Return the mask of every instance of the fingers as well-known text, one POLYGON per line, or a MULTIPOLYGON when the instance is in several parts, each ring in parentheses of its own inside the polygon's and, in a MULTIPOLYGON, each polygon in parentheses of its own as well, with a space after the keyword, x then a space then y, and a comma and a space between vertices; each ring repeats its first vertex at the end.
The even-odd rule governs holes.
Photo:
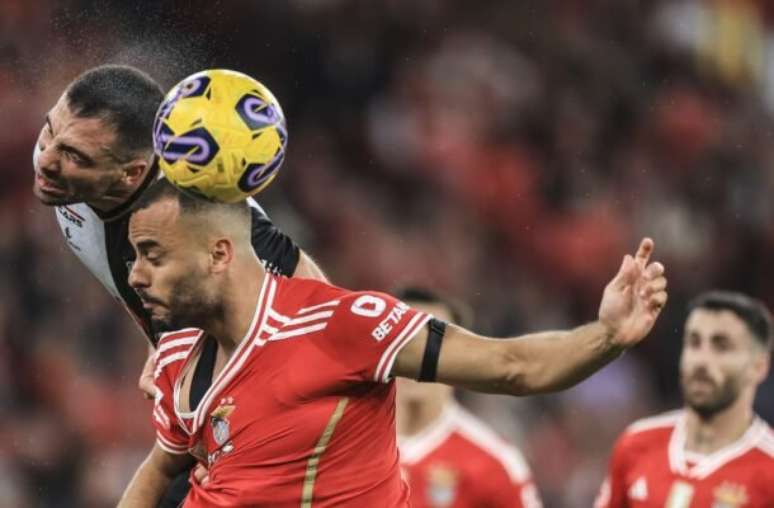
POLYGON ((203 486, 209 481, 208 475, 208 471, 205 467, 198 463, 194 470, 194 480, 199 484, 203 486))
POLYGON ((627 254, 624 258, 618 272, 612 281, 613 285, 616 289, 623 290, 627 286, 636 282, 638 277, 642 274, 645 273, 646 278, 651 279, 660 276, 663 272, 663 266, 659 263, 654 263, 648 265, 649 260, 654 248, 654 241, 647 237, 642 240, 634 257, 627 254), (648 266, 649 272, 644 272, 648 266))
POLYGON ((618 272, 611 282, 614 288, 618 290, 622 290, 636 281, 640 273, 640 270, 637 264, 631 256, 627 254, 624 257, 618 272))
POLYGON ((154 350, 150 349, 138 382, 138 387, 143 393, 144 398, 149 399, 154 399, 156 396, 157 389, 155 385, 154 373, 155 365, 155 355, 154 350))
POLYGON ((667 286, 667 279, 664 277, 659 277, 648 282, 640 291, 640 296, 643 298, 648 298, 652 295, 660 291, 665 291, 667 286))
POLYGON ((664 290, 667 284, 667 280, 664 274, 664 268, 662 264, 657 262, 654 262, 645 269, 640 286, 639 293, 641 297, 647 297, 657 291, 664 290))
POLYGON ((666 291, 662 290, 654 293, 649 297, 648 302, 648 309, 658 312, 662 308, 663 308, 667 301, 668 295, 666 291))
POLYGON ((145 399, 155 399, 157 392, 157 388, 154 382, 153 375, 149 376, 142 376, 139 381, 138 386, 142 392, 145 399))
POLYGON ((644 299, 648 309, 653 310, 658 310, 665 305, 667 298, 667 280, 664 274, 664 267, 661 263, 655 262, 647 266, 643 274, 644 284, 640 291, 640 297, 644 299))
POLYGON ((653 280, 664 275, 665 269, 663 265, 658 262, 654 262, 647 266, 644 271, 644 278, 647 280, 653 280))
POLYGON ((640 267, 644 269, 647 265, 654 248, 654 243, 652 239, 646 236, 641 242, 635 255, 635 259, 640 267))

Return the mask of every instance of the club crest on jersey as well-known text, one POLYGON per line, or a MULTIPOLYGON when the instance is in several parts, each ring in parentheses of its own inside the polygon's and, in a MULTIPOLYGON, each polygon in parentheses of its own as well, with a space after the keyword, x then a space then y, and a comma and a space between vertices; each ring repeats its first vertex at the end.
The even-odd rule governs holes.
POLYGON ((428 504, 434 508, 444 508, 452 505, 456 497, 459 478, 458 472, 453 468, 443 465, 435 465, 428 469, 427 476, 427 488, 426 492, 428 504))
POLYGON ((220 405, 210 414, 210 425, 211 423, 213 437, 218 446, 221 446, 229 440, 230 436, 230 426, 229 417, 235 409, 232 396, 221 400, 220 405))
POLYGON ((745 505, 749 499, 745 486, 728 482, 725 482, 715 489, 713 493, 714 497, 712 508, 739 508, 745 505))

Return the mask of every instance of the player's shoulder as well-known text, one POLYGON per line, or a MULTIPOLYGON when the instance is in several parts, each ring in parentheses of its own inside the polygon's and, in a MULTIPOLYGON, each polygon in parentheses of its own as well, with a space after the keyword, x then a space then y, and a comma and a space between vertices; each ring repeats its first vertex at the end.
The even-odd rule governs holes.
POLYGON ((632 423, 625 429, 624 434, 631 437, 639 435, 643 436, 652 432, 670 432, 679 422, 683 414, 682 410, 671 411, 643 418, 632 423))
POLYGON ((268 340, 277 340, 292 337, 323 333, 334 319, 334 314, 341 303, 343 290, 327 283, 312 279, 290 278, 279 275, 268 275, 262 293, 268 309, 263 328, 272 337, 268 340))
POLYGON ((202 333, 200 329, 194 328, 185 328, 175 331, 162 333, 159 337, 157 344, 157 353, 161 353, 170 350, 184 348, 190 348, 192 344, 196 341, 200 334, 202 333))
POLYGON ((63 213, 70 213, 79 218, 83 220, 88 216, 95 215, 92 209, 85 203, 72 203, 65 205, 60 205, 55 207, 58 212, 63 213))
POLYGON ((397 304, 407 307, 396 299, 388 294, 376 291, 354 291, 339 287, 316 279, 292 278, 278 276, 274 278, 279 282, 279 289, 282 294, 282 300, 288 303, 290 307, 298 308, 297 312, 306 312, 311 310, 324 309, 330 311, 339 317, 352 314, 367 317, 378 317, 391 307, 397 304))
POLYGON ((298 312, 302 313, 319 309, 332 310, 339 306, 347 291, 341 288, 319 280, 294 277, 287 277, 279 275, 271 275, 269 281, 269 291, 276 291, 277 295, 271 298, 274 307, 282 308, 286 311, 293 313, 298 312))
POLYGON ((524 483, 530 479, 531 473, 528 465, 519 449, 507 442, 484 422, 460 406, 456 405, 452 408, 453 432, 469 443, 478 453, 479 457, 485 457, 494 468, 502 469, 513 483, 524 483))
MULTIPOLYGON (((764 455, 768 461, 774 464, 774 429, 763 420, 757 417, 755 424, 758 427, 757 432, 758 432, 757 447, 764 455)), ((774 467, 770 470, 774 473, 774 467)))
POLYGON ((55 207, 57 219, 61 226, 72 225, 81 228, 88 222, 104 222, 89 206, 84 203, 72 203, 72 204, 57 206, 55 207))
POLYGON ((635 453, 644 449, 661 446, 666 446, 675 428, 679 423, 682 417, 682 410, 676 410, 640 419, 630 424, 623 432, 617 441, 616 446, 616 453, 626 453, 630 452, 635 453))

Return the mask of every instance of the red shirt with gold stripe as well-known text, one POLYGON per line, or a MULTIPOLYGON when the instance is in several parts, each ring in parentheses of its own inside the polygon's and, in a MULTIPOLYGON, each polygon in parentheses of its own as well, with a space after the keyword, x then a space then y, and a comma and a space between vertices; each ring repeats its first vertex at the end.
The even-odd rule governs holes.
POLYGON ((542 504, 531 477, 530 469, 519 450, 504 441, 483 422, 455 403, 449 403, 436 420, 417 434, 399 438, 402 467, 411 489, 411 508, 541 508, 542 504))
POLYGON ((735 442, 709 455, 701 455, 686 451, 685 413, 681 410, 643 419, 629 426, 616 443, 610 461, 609 472, 596 501, 595 508, 692 508, 699 507, 722 508, 774 508, 774 433, 764 421, 756 417, 742 437, 735 442))
POLYGON ((374 292, 353 292, 312 280, 288 278, 266 274, 249 330, 194 412, 184 413, 180 411, 180 374, 190 370, 189 360, 202 344, 201 332, 191 329, 167 334, 159 340, 156 375, 159 394, 152 414, 160 447, 171 453, 191 453, 209 467, 209 481, 203 486, 194 484, 183 506, 304 507, 361 506, 408 507, 408 489, 400 474, 394 422, 395 386, 389 374, 398 352, 431 318, 388 295, 374 292))

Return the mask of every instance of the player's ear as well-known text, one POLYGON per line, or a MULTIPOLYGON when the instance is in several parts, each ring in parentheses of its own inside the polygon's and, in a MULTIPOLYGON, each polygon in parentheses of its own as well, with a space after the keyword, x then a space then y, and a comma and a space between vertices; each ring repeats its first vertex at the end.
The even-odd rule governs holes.
POLYGON ((140 182, 145 175, 149 162, 141 158, 136 158, 123 165, 122 170, 122 180, 126 186, 131 186, 139 185, 140 182))
POLYGON ((227 238, 218 238, 213 243, 210 249, 210 268, 213 273, 219 273, 224 272, 233 259, 234 255, 234 246, 231 240, 227 238))
POLYGON ((771 356, 767 349, 761 348, 760 354, 755 354, 754 365, 754 373, 756 384, 760 384, 767 378, 770 368, 770 362, 771 356))

